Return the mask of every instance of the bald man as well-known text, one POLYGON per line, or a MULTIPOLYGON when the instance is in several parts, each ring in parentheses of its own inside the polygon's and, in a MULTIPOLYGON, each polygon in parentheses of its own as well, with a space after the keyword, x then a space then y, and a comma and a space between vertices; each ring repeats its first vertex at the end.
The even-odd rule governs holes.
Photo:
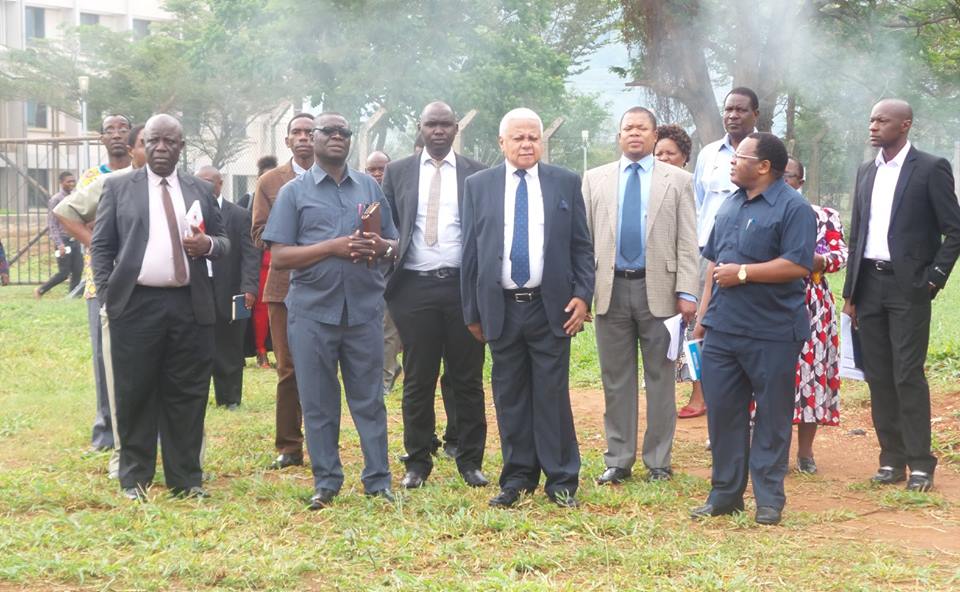
POLYGON ((232 246, 228 254, 212 262, 213 284, 216 310, 215 339, 215 351, 212 375, 216 404, 231 411, 238 409, 241 403, 244 360, 243 351, 245 330, 247 325, 246 317, 234 320, 233 309, 233 300, 235 296, 243 295, 242 306, 249 310, 255 305, 258 288, 260 265, 260 252, 253 243, 251 236, 251 218, 247 210, 224 199, 222 195, 223 177, 216 168, 208 165, 199 169, 195 176, 212 184, 226 234, 232 246))
POLYGON ((843 295, 845 302, 843 311, 851 317, 861 345, 864 376, 870 388, 872 417, 880 446, 879 469, 871 482, 884 485, 907 480, 906 468, 910 470, 907 490, 926 491, 932 488, 937 458, 931 453, 930 398, 924 370, 930 331, 931 301, 944 286, 960 252, 960 215, 950 163, 945 159, 917 150, 907 139, 914 118, 910 104, 898 99, 886 99, 873 106, 869 122, 870 141, 879 151, 876 158, 861 165, 857 175, 848 246, 849 256, 843 295))
POLYGON ((374 178, 378 185, 382 185, 386 166, 391 160, 387 154, 381 151, 373 151, 367 158, 365 164, 365 172, 369 175, 374 178))

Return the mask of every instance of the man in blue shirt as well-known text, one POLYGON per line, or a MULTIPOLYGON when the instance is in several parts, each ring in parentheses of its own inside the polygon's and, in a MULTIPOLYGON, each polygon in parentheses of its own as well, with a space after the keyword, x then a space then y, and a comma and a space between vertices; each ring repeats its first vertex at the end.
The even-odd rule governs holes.
POLYGON ((702 360, 703 388, 708 408, 708 431, 713 448, 712 488, 706 504, 692 510, 693 519, 742 511, 749 469, 757 505, 756 522, 763 524, 779 524, 785 500, 783 482, 787 472, 793 413, 796 363, 804 341, 810 336, 803 279, 812 271, 816 232, 815 214, 801 195, 781 180, 788 161, 787 149, 777 137, 768 133, 753 133, 741 142, 733 159, 732 181, 740 188, 721 207, 702 255, 710 261, 699 316, 701 320, 694 337, 704 337, 702 360), (757 407, 752 438, 750 432, 749 403, 755 395, 757 407))
POLYGON ((283 187, 271 212, 262 239, 271 244, 272 267, 292 270, 290 288, 285 301, 288 311, 288 342, 293 355, 315 488, 309 509, 327 507, 342 487, 343 473, 339 455, 340 385, 337 374, 339 364, 349 409, 360 437, 365 466, 361 476, 366 494, 392 501, 387 446, 386 412, 382 395, 384 273, 394 256, 397 234, 388 203, 375 180, 346 166, 352 132, 346 120, 339 114, 325 113, 316 118, 313 136, 316 161, 311 169, 283 187), (361 210, 376 201, 380 204, 381 233, 359 232, 361 210))

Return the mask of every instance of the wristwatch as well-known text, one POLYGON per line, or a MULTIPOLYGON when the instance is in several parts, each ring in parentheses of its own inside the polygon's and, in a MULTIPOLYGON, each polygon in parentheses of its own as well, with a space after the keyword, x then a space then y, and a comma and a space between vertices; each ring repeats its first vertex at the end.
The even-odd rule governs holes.
POLYGON ((741 264, 738 271, 737 275, 738 281, 739 279, 740 284, 745 284, 747 281, 747 264, 741 264))
POLYGON ((382 258, 391 259, 393 258, 394 251, 394 248, 392 244, 390 244, 385 252, 382 258))

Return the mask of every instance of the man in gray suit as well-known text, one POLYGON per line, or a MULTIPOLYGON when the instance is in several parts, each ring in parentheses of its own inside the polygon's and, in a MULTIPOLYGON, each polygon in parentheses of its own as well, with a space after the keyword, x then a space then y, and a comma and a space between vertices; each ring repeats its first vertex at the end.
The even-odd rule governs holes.
POLYGON ((662 321, 678 313, 690 323, 696 311, 697 271, 698 259, 695 206, 691 173, 654 159, 652 153, 657 140, 657 121, 651 110, 635 106, 622 115, 618 140, 622 153, 620 160, 585 172, 583 187, 588 223, 593 240, 597 264, 595 293, 596 337, 605 396, 606 470, 598 479, 598 484, 619 483, 630 476, 636 458, 638 429, 638 378, 637 347, 639 342, 645 378, 647 406, 647 424, 642 455, 651 481, 668 480, 672 476, 671 455, 676 419, 674 363, 667 356, 671 336, 662 321))
POLYGON ((225 254, 229 249, 210 184, 175 169, 184 143, 181 123, 167 114, 150 117, 143 132, 148 167, 110 178, 104 184, 92 240, 92 264, 99 302, 105 303, 109 324, 115 389, 118 436, 123 443, 120 455, 120 481, 126 498, 143 502, 155 473, 158 432, 163 448, 163 468, 168 488, 177 496, 204 497, 200 456, 204 420, 213 360, 215 309, 213 290, 206 263, 225 254), (198 211, 202 217, 188 223, 188 213, 198 211))
POLYGON ((587 226, 579 176, 563 168, 541 163, 543 123, 537 114, 530 109, 514 109, 501 119, 499 141, 507 162, 473 175, 465 181, 461 281, 464 320, 476 340, 489 342, 493 360, 492 386, 500 434, 503 463, 499 494, 489 502, 494 507, 512 507, 519 499, 521 491, 531 492, 538 486, 541 470, 546 476, 545 491, 552 501, 563 507, 574 507, 579 478, 580 458, 569 398, 569 368, 570 338, 583 329, 593 294, 594 276, 593 251, 587 226))

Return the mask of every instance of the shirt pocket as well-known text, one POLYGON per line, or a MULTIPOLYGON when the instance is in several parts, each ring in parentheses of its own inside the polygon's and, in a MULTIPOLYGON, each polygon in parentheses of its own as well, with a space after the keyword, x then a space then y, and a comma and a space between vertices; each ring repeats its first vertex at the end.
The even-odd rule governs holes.
POLYGON ((750 222, 739 233, 738 250, 741 254, 755 262, 763 262, 772 260, 779 256, 779 239, 776 225, 766 225, 750 222))

